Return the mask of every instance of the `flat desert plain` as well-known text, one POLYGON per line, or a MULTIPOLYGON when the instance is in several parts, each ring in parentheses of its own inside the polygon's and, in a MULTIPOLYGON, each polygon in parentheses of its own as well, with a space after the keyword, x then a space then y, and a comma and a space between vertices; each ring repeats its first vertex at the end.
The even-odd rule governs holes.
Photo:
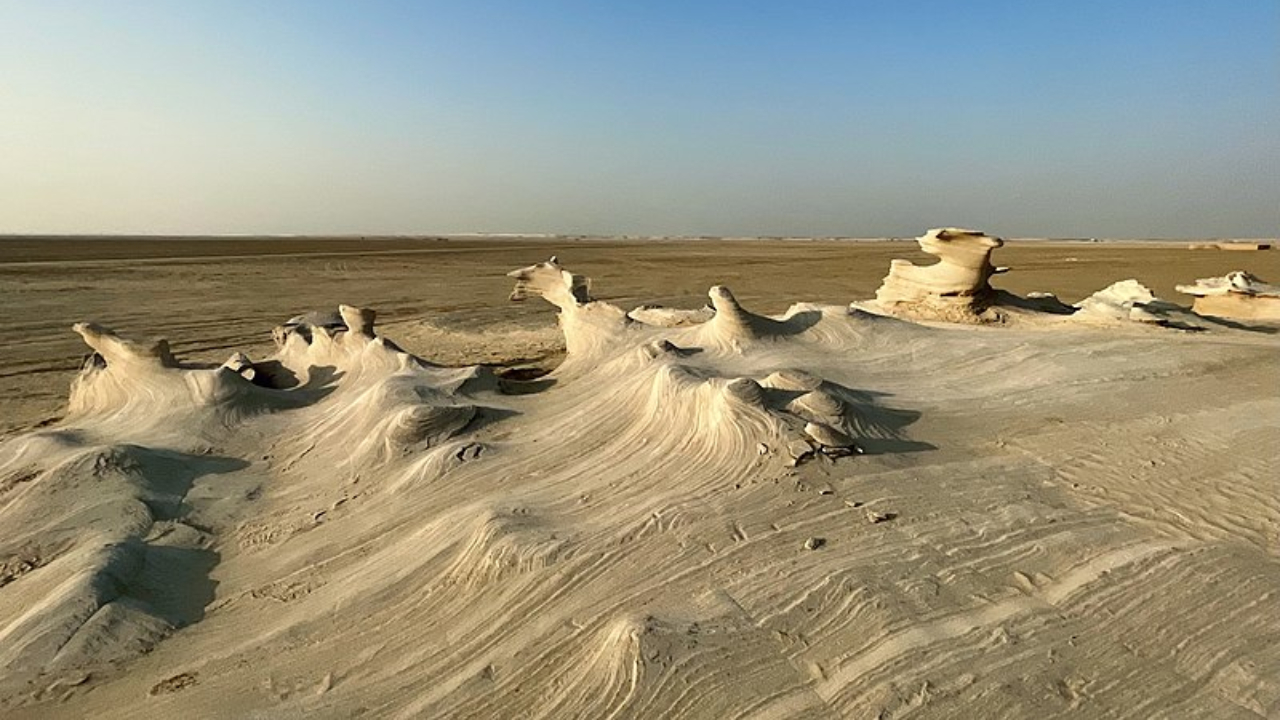
MULTIPOLYGON (((1027 312, 1006 322, 943 323, 877 312, 872 301, 894 258, 932 263, 913 241, 340 239, 78 239, 0 241, 0 712, 5 718, 84 717, 1076 718, 1280 718, 1280 324, 1194 316, 1182 307, 1162 323, 1027 312)), ((1185 244, 1011 242, 993 251, 994 286, 1018 297, 1045 291, 1073 304, 1116 281, 1133 277, 1166 301, 1191 306, 1173 286, 1238 270, 1280 281, 1280 252, 1189 250, 1185 244)))

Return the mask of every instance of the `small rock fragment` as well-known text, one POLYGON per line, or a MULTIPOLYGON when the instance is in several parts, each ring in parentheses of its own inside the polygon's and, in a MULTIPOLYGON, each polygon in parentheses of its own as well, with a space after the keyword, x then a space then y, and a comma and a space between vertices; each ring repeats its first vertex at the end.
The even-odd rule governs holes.
POLYGON ((804 431, 814 442, 818 444, 822 453, 829 457, 841 457, 853 454, 860 454, 862 451, 850 437, 842 431, 825 424, 816 422, 808 422, 805 426, 804 431))
POLYGON ((197 683, 197 673, 191 672, 183 672, 159 682, 150 689, 149 695, 154 696, 165 694, 174 693, 191 686, 197 683))
POLYGON ((223 367, 243 377, 247 380, 252 381, 255 377, 256 371, 251 360, 243 352, 235 352, 223 365, 223 367))
POLYGON ((807 550, 815 550, 823 547, 826 543, 825 539, 816 537, 810 537, 805 542, 803 547, 807 550))
POLYGON ((885 512, 881 512, 870 509, 866 510, 866 518, 869 523, 876 524, 888 521, 893 519, 897 516, 895 513, 885 512))
POLYGON ((792 460, 790 465, 797 466, 812 458, 814 454, 814 448, 809 442, 802 438, 797 437, 789 441, 787 445, 787 451, 792 460))
POLYGON ((643 347, 643 351, 647 357, 653 359, 667 355, 678 353, 679 348, 668 340, 662 339, 647 344, 643 347))

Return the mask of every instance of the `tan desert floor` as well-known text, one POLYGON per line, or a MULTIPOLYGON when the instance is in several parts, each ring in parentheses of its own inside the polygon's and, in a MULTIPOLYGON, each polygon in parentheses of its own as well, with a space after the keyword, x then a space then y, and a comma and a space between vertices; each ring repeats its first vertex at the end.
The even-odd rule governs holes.
MULTIPOLYGON (((6 717, 1168 717, 1280 717, 1280 336, 1273 325, 1228 322, 1199 333, 1143 325, 936 327, 847 313, 848 302, 871 297, 894 256, 923 260, 913 243, 516 241, 230 242, 188 243, 0 245, 0 434, 0 712, 6 717), (342 303, 379 310, 378 333, 418 357, 445 365, 533 365, 555 371, 540 380, 472 391, 455 371, 386 369, 380 344, 335 347, 288 406, 184 406, 191 372, 121 409, 62 420, 69 385, 87 349, 70 324, 93 319, 134 339, 167 336, 180 359, 221 361, 238 349, 257 361, 276 351, 269 332, 289 316, 342 303), (644 303, 700 308, 710 285, 727 284, 747 309, 779 318, 755 333, 696 326, 601 335, 599 345, 567 360, 553 307, 537 299, 509 304, 506 272, 551 256, 593 280, 593 295, 625 309, 644 303), (807 393, 787 385, 788 370, 824 380, 822 399, 848 413, 867 454, 789 465, 779 418, 807 393), (392 453, 385 421, 419 403, 480 413, 436 444, 392 453)), ((1172 285, 1239 269, 1280 280, 1280 252, 1193 251, 1173 246, 1011 243, 993 259, 1014 269, 995 283, 1014 292, 1051 291, 1070 303, 1129 276, 1183 305, 1172 285)))

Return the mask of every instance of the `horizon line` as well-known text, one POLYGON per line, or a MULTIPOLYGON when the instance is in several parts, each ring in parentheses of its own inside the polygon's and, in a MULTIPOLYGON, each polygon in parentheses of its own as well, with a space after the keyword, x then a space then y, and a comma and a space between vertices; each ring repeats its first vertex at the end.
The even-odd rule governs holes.
MULTIPOLYGON (((557 233, 535 232, 489 232, 337 233, 157 233, 106 232, 102 233, 0 233, 0 240, 113 239, 173 240, 232 239, 254 240, 291 239, 343 239, 347 240, 412 239, 474 239, 497 238, 525 239, 674 240, 822 240, 877 241, 915 240, 918 235, 810 235, 676 234, 594 233, 572 232, 557 233)), ((1205 241, 1278 242, 1280 236, 1098 236, 1004 235, 1002 239, 1095 242, 1136 241, 1159 242, 1205 241)))

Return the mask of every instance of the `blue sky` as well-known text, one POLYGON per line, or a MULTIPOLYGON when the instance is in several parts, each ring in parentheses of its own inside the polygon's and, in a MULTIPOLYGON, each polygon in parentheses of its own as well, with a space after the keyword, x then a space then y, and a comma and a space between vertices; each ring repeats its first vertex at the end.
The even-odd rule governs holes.
POLYGON ((297 233, 568 232, 654 234, 912 235, 937 225, 967 225, 1008 236, 1274 236, 1280 226, 1280 1, 1112 2, 533 2, 0 2, 0 232, 297 233))

